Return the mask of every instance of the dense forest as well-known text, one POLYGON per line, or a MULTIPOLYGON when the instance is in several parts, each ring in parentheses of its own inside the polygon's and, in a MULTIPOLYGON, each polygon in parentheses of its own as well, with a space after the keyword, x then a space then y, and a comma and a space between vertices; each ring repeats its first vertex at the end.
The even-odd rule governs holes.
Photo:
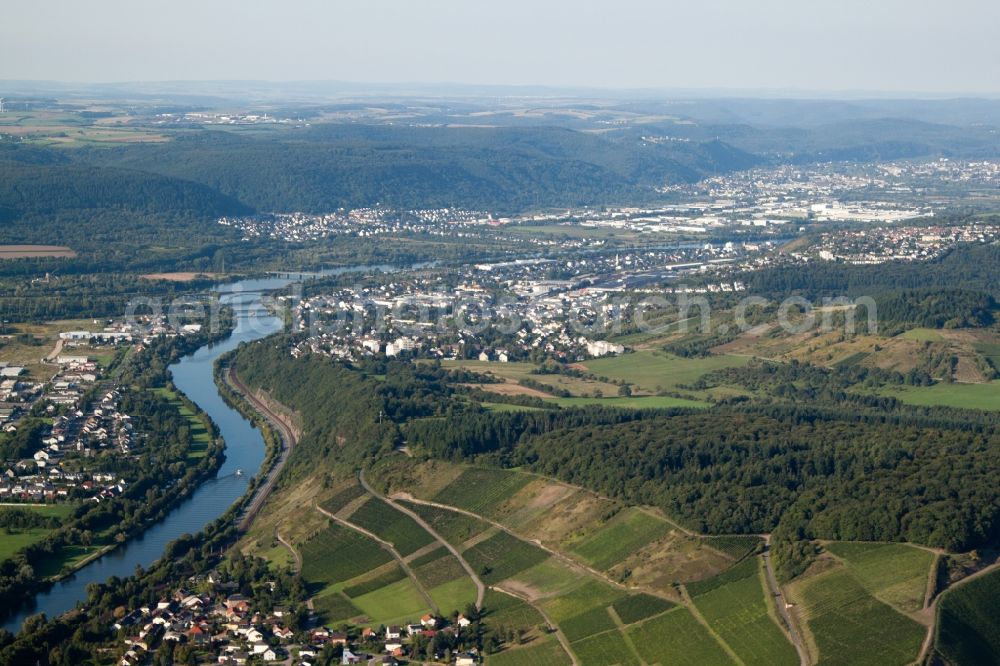
POLYGON ((757 158, 715 141, 643 148, 636 142, 621 142, 557 127, 521 128, 460 128, 346 125, 334 124, 317 126, 290 134, 252 137, 214 131, 181 137, 169 144, 137 146, 81 153, 80 159, 148 171, 201 183, 263 211, 300 210, 319 212, 379 203, 402 208, 448 206, 483 208, 511 213, 527 208, 609 203, 653 197, 653 187, 668 182, 692 182, 705 175, 749 167, 759 162, 757 158))
POLYGON ((960 245, 939 258, 922 262, 897 261, 874 265, 855 265, 830 262, 778 267, 744 274, 744 278, 751 293, 772 298, 784 298, 791 294, 801 294, 808 298, 876 296, 906 290, 955 289, 985 293, 995 297, 1000 296, 1000 246, 984 244, 960 245))
POLYGON ((812 551, 802 545, 813 539, 910 541, 953 550, 966 550, 996 543, 1000 535, 1000 437, 995 418, 940 409, 907 407, 892 399, 860 395, 846 412, 844 387, 858 381, 878 385, 925 381, 924 377, 855 368, 828 370, 800 364, 761 364, 722 372, 769 390, 776 402, 722 404, 711 411, 586 409, 521 412, 484 412, 445 385, 440 367, 393 363, 379 367, 351 367, 318 359, 292 359, 277 345, 250 345, 236 355, 243 376, 303 414, 305 437, 293 456, 291 478, 307 473, 307 466, 325 458, 361 465, 388 451, 405 438, 413 450, 433 457, 506 466, 521 466, 631 502, 658 506, 693 529, 710 533, 774 533, 777 564, 786 578, 802 571, 812 551))

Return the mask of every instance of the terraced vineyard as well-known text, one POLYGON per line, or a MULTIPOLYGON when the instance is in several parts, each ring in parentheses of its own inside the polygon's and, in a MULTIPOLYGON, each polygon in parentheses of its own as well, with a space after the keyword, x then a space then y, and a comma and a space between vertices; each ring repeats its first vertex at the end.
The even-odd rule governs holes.
POLYGON ((572 661, 560 644, 554 637, 547 637, 529 645, 521 647, 513 647, 487 657, 486 662, 487 666, 523 666, 529 664, 533 666, 569 666, 572 661))
POLYGON ((746 558, 739 564, 716 578, 691 587, 693 602, 709 625, 747 665, 758 664, 762 666, 783 664, 796 665, 799 660, 795 649, 769 614, 759 558, 746 558))
POLYGON ((617 629, 574 642, 571 646, 581 663, 587 665, 604 665, 637 666, 641 663, 639 659, 628 645, 622 634, 617 629))
POLYGON ((611 605, 623 624, 632 624, 665 612, 674 606, 671 602, 648 594, 636 594, 617 600, 611 605))
POLYGON ((939 623, 936 641, 936 651, 950 662, 956 664, 1000 664, 1000 628, 996 619, 1000 616, 1000 572, 993 572, 966 583, 943 595, 939 602, 939 623))
POLYGON ((360 534, 343 527, 331 524, 324 530, 300 546, 303 562, 302 575, 309 585, 320 588, 337 583, 347 581, 391 561, 391 556, 375 542, 360 534))
POLYGON ((904 612, 919 611, 923 606, 930 570, 935 558, 932 552, 904 544, 886 544, 838 542, 826 544, 825 548, 835 556, 845 561, 856 578, 872 595, 904 612))
POLYGON ((498 628, 535 627, 543 623, 544 619, 537 609, 518 598, 488 589, 484 601, 484 606, 486 610, 486 621, 490 626, 498 628))
POLYGON ((349 516, 350 522, 366 529, 393 544, 396 550, 404 557, 433 542, 433 537, 408 516, 379 499, 371 497, 349 516))
POLYGON ((500 504, 511 497, 532 480, 529 475, 495 469, 468 468, 456 479, 434 497, 434 501, 456 507, 491 518, 500 504))
POLYGON ((505 532, 499 531, 487 539, 476 544, 463 553, 464 557, 485 582, 491 583, 503 580, 531 567, 548 558, 550 556, 540 549, 516 538, 505 532))
POLYGON ((701 624, 684 608, 676 608, 664 614, 628 628, 626 632, 643 660, 649 664, 692 666, 715 666, 719 665, 732 666, 733 662, 723 649, 701 624))
POLYGON ((621 512, 610 521, 578 543, 572 546, 570 550, 596 569, 605 570, 620 562, 639 549, 666 535, 672 528, 666 521, 654 517, 638 509, 630 509, 621 512))
POLYGON ((365 494, 364 490, 358 483, 354 482, 337 492, 332 496, 320 503, 323 508, 332 513, 336 513, 345 506, 355 499, 365 494))
POLYGON ((754 552, 759 545, 764 541, 760 538, 755 536, 721 536, 719 537, 709 537, 705 539, 705 543, 710 547, 721 552, 734 560, 739 560, 754 552))
POLYGON ((793 583, 791 587, 794 597, 801 602, 803 614, 819 651, 819 664, 841 664, 882 666, 909 664, 916 658, 926 632, 925 627, 872 596, 846 567, 838 566, 832 569, 793 583))
POLYGON ((432 528, 446 540, 454 544, 459 544, 488 529, 488 524, 465 515, 456 512, 416 503, 409 503, 405 505, 423 518, 432 528))

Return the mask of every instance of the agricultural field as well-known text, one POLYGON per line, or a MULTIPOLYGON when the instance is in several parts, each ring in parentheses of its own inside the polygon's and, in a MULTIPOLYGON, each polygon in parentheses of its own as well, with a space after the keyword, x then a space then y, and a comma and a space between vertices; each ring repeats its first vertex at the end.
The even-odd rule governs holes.
POLYGON ((730 355, 714 355, 703 358, 684 358, 663 352, 650 350, 640 350, 635 352, 615 357, 608 357, 586 361, 583 365, 589 371, 597 375, 625 381, 648 393, 657 393, 664 391, 682 390, 682 386, 693 384, 701 376, 723 368, 744 366, 749 362, 750 358, 730 355))
POLYGON ((733 662, 720 645, 692 615, 686 608, 679 607, 644 622, 627 627, 626 633, 641 657, 648 664, 695 666, 731 666, 733 662))
POLYGON ((77 256, 77 253, 70 248, 65 246, 33 245, 0 245, 0 261, 9 259, 30 258, 43 258, 47 257, 62 258, 72 258, 77 256))
POLYGON ((615 588, 604 582, 593 578, 582 577, 582 583, 578 584, 575 588, 556 597, 549 598, 542 601, 542 606, 555 623, 561 625, 572 618, 578 618, 595 608, 604 609, 627 595, 625 591, 615 588))
POLYGON ((477 590, 472 580, 463 571, 461 577, 428 589, 428 593, 443 615, 450 615, 456 611, 462 611, 470 604, 475 603, 477 595, 477 590))
POLYGON ((708 537, 704 539, 706 545, 714 549, 735 560, 740 560, 753 552, 762 542, 761 538, 753 536, 721 536, 719 537, 708 537))
POLYGON ((370 623, 377 624, 386 624, 400 622, 418 617, 430 610, 411 579, 405 578, 392 584, 352 599, 351 602, 367 616, 370 623))
POLYGON ((480 405, 489 411, 498 412, 514 412, 537 411, 541 408, 522 405, 503 403, 484 402, 480 405))
POLYGON ((789 598, 798 603, 800 616, 804 619, 818 651, 819 664, 832 664, 886 666, 912 663, 916 657, 926 633, 925 627, 872 596, 846 566, 836 564, 819 574, 807 575, 787 586, 789 598))
POLYGON ((474 583, 462 567, 458 560, 443 548, 438 548, 425 556, 412 561, 410 565, 415 577, 426 590, 442 612, 447 615, 452 611, 465 609, 466 605, 475 601, 477 591, 474 583))
POLYGON ((932 552, 904 544, 886 544, 843 542, 831 542, 824 545, 827 551, 845 562, 856 579, 876 598, 904 612, 915 612, 923 608, 929 576, 936 557, 932 552))
POLYGON ((572 408, 596 405, 600 406, 633 409, 706 408, 710 406, 708 402, 668 396, 632 396, 630 397, 614 397, 600 398, 588 397, 554 398, 548 401, 564 408, 572 408))
POLYGON ((882 391, 883 395, 894 397, 907 404, 918 406, 943 406, 947 407, 996 411, 1000 409, 1000 379, 987 383, 939 383, 932 386, 922 387, 903 386, 899 387, 888 387, 882 391))
POLYGON ((538 366, 532 363, 520 362, 503 363, 472 360, 442 361, 442 366, 446 368, 460 368, 481 374, 488 374, 502 380, 506 383, 475 385, 485 391, 493 391, 504 394, 514 394, 535 395, 539 397, 552 397, 547 392, 522 386, 518 382, 525 379, 537 382, 560 392, 567 391, 574 396, 592 396, 598 393, 609 396, 616 396, 619 386, 606 382, 557 374, 531 374, 538 366))
POLYGON ((447 486, 434 497, 434 501, 453 506, 481 515, 489 517, 494 516, 499 506, 531 481, 531 477, 523 474, 495 469, 475 468, 466 468, 460 476, 447 486))
POLYGON ((570 647, 574 652, 583 666, 609 666, 613 665, 626 666, 637 666, 641 663, 638 657, 632 650, 621 633, 617 630, 611 630, 598 635, 594 635, 571 643, 570 647))
POLYGON ((623 624, 632 624, 658 615, 672 608, 674 604, 661 598, 646 594, 635 594, 620 599, 612 603, 612 607, 619 617, 623 624))
POLYGON ((488 524, 456 512, 416 503, 406 503, 407 507, 411 509, 427 522, 441 537, 453 544, 460 544, 489 528, 488 524))
POLYGON ((350 484, 336 492, 329 498, 320 502, 320 506, 331 513, 336 513, 352 501, 368 493, 353 479, 350 484))
POLYGON ((375 497, 371 497, 352 513, 349 517, 350 522, 372 532, 392 544, 401 556, 406 556, 433 542, 433 537, 408 516, 375 497))
POLYGON ((693 596, 693 603, 709 625, 747 665, 798 664, 798 656, 794 648, 769 613, 764 582, 759 558, 748 558, 716 579, 723 579, 710 586, 708 581, 698 586, 692 586, 692 594, 699 588, 704 591, 693 596))
POLYGON ((571 568, 562 561, 556 558, 550 558, 518 573, 513 577, 504 582, 504 586, 515 590, 533 600, 557 596, 565 594, 577 587, 586 580, 579 571, 571 568))
POLYGON ((673 528, 665 521, 654 517, 638 509, 629 509, 620 512, 609 522, 587 536, 578 543, 571 545, 570 550, 588 564, 600 570, 606 570, 625 559, 639 549, 666 535, 673 528))
POLYGON ((31 110, 8 114, 0 118, 0 133, 16 136, 23 142, 40 145, 65 147, 70 148, 91 145, 112 145, 126 143, 158 143, 168 141, 168 137, 163 134, 143 128, 131 126, 120 118, 87 118, 73 112, 50 110, 31 110))
POLYGON ((587 638, 603 632, 616 630, 616 625, 604 605, 594 607, 579 614, 560 621, 559 625, 567 639, 573 642, 587 638))
POLYGON ((463 556, 470 565, 486 583, 495 583, 515 575, 550 557, 542 550, 502 531, 498 531, 496 534, 464 551, 463 556))
POLYGON ((484 600, 484 607, 486 614, 486 623, 493 627, 499 627, 531 629, 544 623, 544 618, 533 606, 513 596, 491 590, 487 590, 484 600))
POLYGON ((541 639, 537 639, 524 646, 510 647, 498 653, 486 656, 486 666, 523 666, 529 664, 533 666, 570 666, 573 662, 553 635, 541 639))
POLYGON ((376 542, 356 532, 330 523, 324 530, 299 546, 303 562, 302 576, 309 585, 316 590, 347 581, 391 561, 391 556, 376 542))
POLYGON ((355 606, 345 597, 337 591, 330 591, 313 599, 314 609, 324 623, 331 624, 337 624, 363 615, 362 611, 355 606))
POLYGON ((1000 615, 1000 572, 995 571, 972 580, 945 593, 938 602, 938 625, 935 650, 952 664, 1000 664, 1000 626, 996 620, 1000 615))
POLYGON ((342 591, 347 596, 352 598, 362 596, 386 586, 393 584, 406 577, 405 573, 399 565, 393 562, 388 565, 386 565, 380 569, 380 573, 368 576, 356 582, 352 581, 349 585, 344 587, 342 591))

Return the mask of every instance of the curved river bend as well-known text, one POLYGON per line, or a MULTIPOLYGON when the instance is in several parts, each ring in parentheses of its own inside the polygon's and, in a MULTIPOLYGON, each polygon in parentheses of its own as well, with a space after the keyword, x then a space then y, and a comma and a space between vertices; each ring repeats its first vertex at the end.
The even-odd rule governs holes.
MULTIPOLYGON (((213 372, 215 360, 241 343, 256 340, 280 331, 283 325, 282 321, 268 313, 261 303, 261 293, 287 286, 295 280, 280 278, 244 281, 218 287, 220 301, 234 308, 235 327, 231 335, 223 341, 204 346, 170 366, 174 385, 213 419, 226 443, 226 459, 216 477, 203 482, 190 497, 178 504, 165 518, 122 546, 83 567, 74 574, 60 581, 3 621, 2 627, 16 634, 28 616, 44 612, 50 619, 70 610, 87 598, 86 588, 90 583, 106 581, 110 576, 127 577, 134 573, 136 566, 148 567, 160 557, 168 544, 186 533, 195 534, 224 513, 247 489, 250 475, 257 472, 265 457, 265 446, 261 433, 236 411, 225 404, 215 386, 213 372), (236 470, 246 470, 246 475, 236 476, 236 470)), ((323 271, 328 274, 367 270, 393 270, 385 265, 323 271)))

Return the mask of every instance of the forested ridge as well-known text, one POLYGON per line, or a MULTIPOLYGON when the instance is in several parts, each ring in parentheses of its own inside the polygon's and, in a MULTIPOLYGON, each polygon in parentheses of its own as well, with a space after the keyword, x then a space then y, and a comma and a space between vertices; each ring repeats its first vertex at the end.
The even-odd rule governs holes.
MULTIPOLYGON (((764 365, 742 372, 777 385, 797 383, 805 390, 811 383, 815 392, 803 405, 789 402, 732 403, 707 411, 584 408, 522 412, 488 412, 466 402, 442 381, 440 368, 395 362, 376 367, 354 368, 322 359, 291 359, 280 346, 259 344, 244 347, 237 356, 245 381, 270 389, 275 398, 303 413, 306 446, 296 451, 291 480, 316 471, 316 465, 366 465, 405 440, 417 455, 508 467, 521 466, 632 503, 658 506, 691 529, 712 534, 773 533, 776 563, 785 578, 798 574, 811 559, 811 540, 907 541, 959 551, 988 546, 1000 540, 1000 427, 994 417, 937 408, 911 408, 890 399, 862 396, 851 410, 825 391, 854 379, 850 371, 764 365)), ((905 375, 870 370, 873 382, 904 383, 905 375)))
POLYGON ((181 137, 169 144, 136 146, 84 153, 84 159, 154 172, 202 183, 264 211, 301 210, 321 213, 339 208, 381 204, 403 208, 445 206, 487 208, 501 212, 521 211, 525 208, 607 203, 654 197, 653 187, 668 182, 692 182, 705 175, 753 166, 759 159, 716 142, 644 149, 635 142, 617 142, 590 134, 554 127, 522 128, 479 128, 376 126, 330 124, 278 136, 252 137, 213 131, 181 137))
POLYGON ((765 297, 784 298, 791 294, 801 294, 811 299, 844 296, 852 297, 888 294, 904 290, 920 290, 941 289, 983 292, 994 297, 1000 296, 1000 244, 967 244, 958 246, 941 257, 926 261, 895 261, 872 265, 857 265, 832 262, 812 262, 802 265, 781 266, 744 274, 748 291, 765 297))

